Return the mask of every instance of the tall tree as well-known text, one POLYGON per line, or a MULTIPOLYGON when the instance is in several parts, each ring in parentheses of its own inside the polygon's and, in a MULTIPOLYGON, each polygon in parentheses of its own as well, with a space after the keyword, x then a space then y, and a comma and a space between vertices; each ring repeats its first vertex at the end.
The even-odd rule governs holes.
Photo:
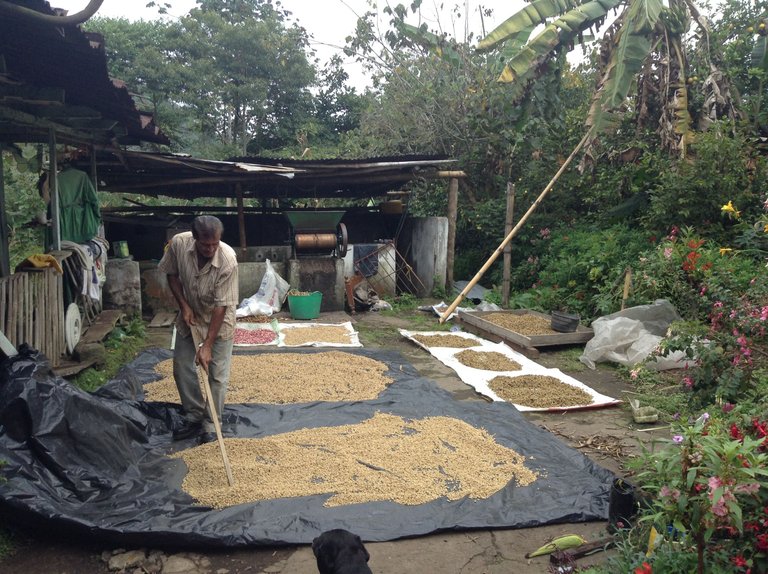
POLYGON ((178 94, 180 102, 193 108, 202 137, 213 143, 208 153, 231 154, 259 153, 267 149, 280 147, 293 140, 311 111, 311 96, 308 89, 314 78, 314 69, 308 59, 308 43, 306 30, 289 20, 290 14, 267 0, 203 0, 172 29, 170 38, 174 46, 172 57, 180 68, 184 90, 178 94))

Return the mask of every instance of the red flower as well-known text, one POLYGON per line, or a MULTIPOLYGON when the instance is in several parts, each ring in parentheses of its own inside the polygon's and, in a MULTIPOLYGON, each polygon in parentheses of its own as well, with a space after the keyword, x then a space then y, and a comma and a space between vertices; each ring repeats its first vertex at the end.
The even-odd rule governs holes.
POLYGON ((643 562, 641 566, 640 566, 636 568, 635 567, 634 574, 653 574, 651 565, 647 562, 643 562))
POLYGON ((768 533, 764 533, 756 536, 757 544, 756 542, 757 549, 764 552, 768 550, 768 533))
POLYGON ((697 249, 703 245, 705 241, 701 239, 697 241, 695 240, 690 240, 687 242, 687 246, 691 249, 697 249))
POLYGON ((730 427, 730 437, 735 440, 739 440, 743 439, 743 435, 736 423, 732 423, 730 427))
POLYGON ((748 566, 746 559, 742 556, 740 555, 732 558, 731 559, 732 563, 736 566, 740 568, 743 568, 748 566))

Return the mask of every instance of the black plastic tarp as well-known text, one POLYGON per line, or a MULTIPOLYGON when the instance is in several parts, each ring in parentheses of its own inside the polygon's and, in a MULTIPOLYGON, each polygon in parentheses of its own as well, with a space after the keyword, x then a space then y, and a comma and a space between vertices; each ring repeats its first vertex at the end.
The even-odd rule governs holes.
POLYGON ((0 485, 0 507, 19 523, 123 545, 225 547, 310 543, 324 529, 347 528, 369 541, 383 541, 446 530, 498 527, 527 527, 562 522, 606 520, 612 474, 545 431, 527 422, 510 404, 455 400, 431 381, 422 377, 396 353, 359 350, 353 352, 388 363, 394 382, 376 400, 342 403, 319 402, 284 405, 226 405, 223 428, 224 436, 259 437, 306 428, 351 424, 369 419, 377 412, 390 413, 410 420, 439 415, 453 417, 490 432, 498 442, 529 458, 527 465, 542 476, 528 487, 518 487, 512 482, 488 499, 450 501, 442 499, 415 506, 378 502, 326 508, 322 505, 329 495, 270 500, 216 510, 200 506, 180 488, 186 469, 184 463, 165 454, 193 443, 172 443, 171 430, 181 421, 178 405, 142 402, 142 384, 158 378, 152 366, 171 355, 166 351, 145 352, 96 394, 84 392, 52 373, 42 354, 23 348, 20 356, 0 363, 0 460, 7 461, 1 470, 6 481, 0 485))

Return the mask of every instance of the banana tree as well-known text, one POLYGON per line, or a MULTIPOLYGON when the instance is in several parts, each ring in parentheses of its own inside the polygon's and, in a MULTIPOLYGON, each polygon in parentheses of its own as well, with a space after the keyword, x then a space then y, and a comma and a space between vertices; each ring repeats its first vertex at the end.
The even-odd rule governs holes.
MULTIPOLYGON (((609 16, 618 13, 603 35, 600 45, 598 66, 600 77, 587 118, 585 135, 566 163, 584 146, 584 160, 591 157, 590 150, 600 134, 615 128, 621 113, 634 104, 638 126, 657 125, 662 145, 685 159, 694 133, 688 102, 687 58, 683 38, 694 23, 705 52, 710 51, 708 23, 691 0, 609 0, 533 0, 494 30, 477 45, 479 50, 502 49, 515 46, 497 80, 510 84, 510 97, 519 101, 525 97, 529 85, 537 79, 559 52, 572 49, 588 30, 600 28, 607 24, 609 16), (531 31, 543 26, 535 36, 531 31), (636 97, 629 97, 634 89, 636 97)), ((725 79, 708 58, 709 74, 704 83, 706 120, 716 119, 719 113, 736 114, 725 79)), ((503 250, 563 172, 564 164, 539 197, 467 286, 441 316, 441 323, 445 320, 503 250)))
MULTIPOLYGON (((528 84, 537 78, 540 70, 559 51, 571 49, 587 29, 603 27, 612 12, 621 11, 603 35, 599 52, 600 79, 587 120, 591 143, 601 133, 616 125, 618 112, 625 110, 630 103, 634 104, 638 126, 657 124, 661 142, 666 148, 684 157, 694 134, 694 120, 689 113, 688 94, 692 81, 687 75, 687 61, 683 39, 693 23, 705 53, 710 50, 708 23, 691 0, 586 0, 535 0, 503 23, 479 43, 478 49, 485 50, 518 40, 521 35, 528 34, 532 26, 544 26, 542 31, 533 37, 508 60, 498 80, 512 84, 511 98, 523 98, 528 84), (634 88, 636 97, 628 99, 634 88), (650 114, 648 110, 657 110, 656 114, 650 114)), ((736 113, 725 78, 708 59, 709 75, 701 84, 708 106, 703 121, 717 119, 724 114, 733 117, 736 113)))

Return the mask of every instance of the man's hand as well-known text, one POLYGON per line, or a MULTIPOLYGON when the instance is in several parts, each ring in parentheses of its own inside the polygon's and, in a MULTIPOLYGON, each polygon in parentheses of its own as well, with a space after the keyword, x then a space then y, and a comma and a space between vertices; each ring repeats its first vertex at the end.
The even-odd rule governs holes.
POLYGON ((182 308, 182 315, 183 319, 188 326, 192 326, 197 325, 197 321, 193 311, 189 305, 184 305, 182 308))
POLYGON ((209 365, 212 359, 212 347, 206 343, 203 343, 198 346, 195 359, 195 362, 201 366, 207 375, 209 365))

